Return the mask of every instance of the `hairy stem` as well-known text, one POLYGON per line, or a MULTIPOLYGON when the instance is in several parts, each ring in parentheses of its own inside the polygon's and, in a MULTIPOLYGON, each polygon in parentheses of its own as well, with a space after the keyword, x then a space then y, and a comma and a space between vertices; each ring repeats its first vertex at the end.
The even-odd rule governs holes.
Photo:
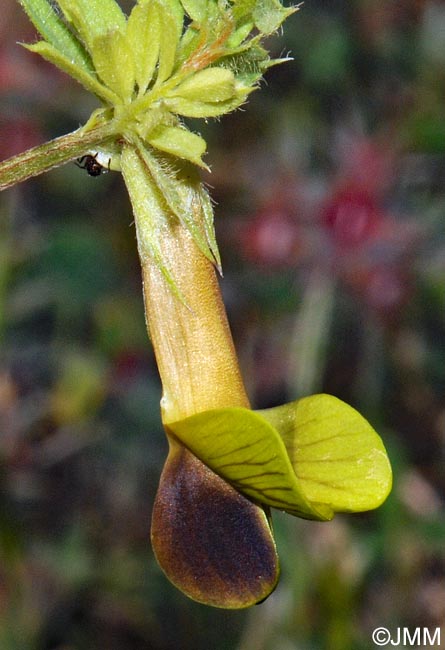
POLYGON ((87 131, 81 128, 69 134, 57 138, 28 150, 21 154, 5 160, 0 163, 0 191, 52 169, 83 155, 89 151, 99 147, 115 136, 114 128, 106 124, 87 131))

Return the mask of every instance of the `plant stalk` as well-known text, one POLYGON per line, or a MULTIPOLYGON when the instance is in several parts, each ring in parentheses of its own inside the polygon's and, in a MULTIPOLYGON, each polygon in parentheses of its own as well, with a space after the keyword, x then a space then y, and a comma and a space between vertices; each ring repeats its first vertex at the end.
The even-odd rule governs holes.
POLYGON ((184 298, 183 302, 175 295, 154 261, 146 259, 142 264, 145 310, 148 328, 156 356, 163 387, 162 416, 164 424, 176 421, 201 411, 215 408, 239 406, 249 408, 249 403, 243 383, 214 267, 199 250, 189 233, 178 222, 164 233, 162 244, 164 254, 168 257, 169 268, 184 298))
POLYGON ((279 574, 279 564, 270 524, 268 509, 249 500, 211 470, 172 435, 169 424, 200 412, 225 407, 249 407, 214 267, 198 248, 189 232, 178 222, 171 222, 162 239, 162 250, 183 300, 179 298, 155 263, 147 255, 142 264, 147 325, 153 343, 163 387, 161 406, 162 417, 169 442, 169 453, 161 476, 152 514, 151 537, 154 552, 158 562, 172 583, 193 599, 204 604, 231 609, 248 607, 266 598, 275 587, 279 574))
POLYGON ((43 173, 81 156, 95 148, 99 148, 111 139, 116 137, 114 127, 109 123, 85 131, 83 127, 73 132, 32 148, 16 156, 6 159, 0 163, 0 191, 8 188, 18 183, 43 173))

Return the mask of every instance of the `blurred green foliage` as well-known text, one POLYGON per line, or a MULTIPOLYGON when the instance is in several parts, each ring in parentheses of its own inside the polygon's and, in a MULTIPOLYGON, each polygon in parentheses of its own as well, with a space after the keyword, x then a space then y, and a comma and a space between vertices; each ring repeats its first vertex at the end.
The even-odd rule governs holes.
MULTIPOLYGON (((252 95, 248 109, 205 126, 212 174, 204 179, 213 186, 224 275, 222 285, 249 392, 255 407, 266 408, 314 390, 325 390, 357 406, 383 436, 394 467, 395 489, 385 505, 377 512, 319 524, 274 515, 282 572, 279 589, 263 604, 246 612, 217 611, 188 601, 167 582, 154 561, 149 543, 150 510, 166 450, 159 417, 160 388, 151 348, 145 332, 136 244, 130 209, 118 175, 111 173, 94 180, 72 164, 2 194, 0 208, 0 647, 4 650, 208 650, 366 650, 374 627, 430 627, 445 627, 445 352, 445 123, 443 115, 445 88, 444 4, 437 0, 331 1, 312 0, 290 19, 283 36, 270 43, 277 53, 291 51, 295 60, 268 72, 264 91, 252 95)), ((15 45, 16 40, 30 40, 30 29, 17 6, 7 0, 0 23, 0 149, 3 157, 76 127, 91 111, 90 100, 63 76, 15 45)))

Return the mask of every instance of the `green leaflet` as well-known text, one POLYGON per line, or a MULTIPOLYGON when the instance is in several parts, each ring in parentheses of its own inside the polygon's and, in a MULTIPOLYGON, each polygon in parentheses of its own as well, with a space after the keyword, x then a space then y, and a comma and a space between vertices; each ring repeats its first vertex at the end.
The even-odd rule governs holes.
POLYGON ((201 205, 203 213, 203 223, 205 230, 207 239, 218 270, 222 275, 222 270, 221 261, 217 244, 214 223, 214 213, 210 196, 198 178, 196 181, 197 192, 199 193, 201 205))
POLYGON ((122 150, 120 161, 123 177, 129 193, 135 218, 139 254, 142 264, 148 256, 154 259, 157 265, 177 297, 181 299, 179 291, 165 263, 160 246, 163 230, 169 228, 169 215, 157 188, 145 163, 134 147, 124 146, 122 150))
POLYGON ((156 85, 159 85, 171 75, 175 64, 177 48, 181 37, 184 16, 181 5, 177 2, 172 1, 167 3, 163 0, 148 0, 134 6, 129 18, 127 28, 127 39, 133 49, 136 72, 136 79, 139 89, 139 96, 145 92, 153 79, 158 63, 156 85))
POLYGON ((204 96, 207 103, 219 102, 231 99, 235 93, 235 78, 233 72, 225 68, 212 67, 197 72, 188 78, 166 94, 167 97, 180 97, 192 101, 201 101, 204 96))
POLYGON ((178 28, 177 20, 174 13, 171 10, 167 0, 151 0, 158 5, 160 30, 159 60, 158 67, 157 77, 155 86, 159 86, 163 82, 170 76, 173 70, 175 62, 177 49, 181 36, 181 32, 178 28))
POLYGON ((229 408, 207 411, 168 425, 168 429, 203 462, 243 493, 256 501, 305 518, 324 520, 331 519, 335 512, 360 512, 378 507, 386 499, 391 487, 391 469, 382 441, 366 420, 354 409, 336 398, 328 395, 314 395, 283 406, 256 413, 243 408, 229 408))
POLYGON ((90 51, 94 39, 109 32, 119 30, 125 33, 126 25, 126 17, 115 0, 57 0, 59 5, 66 17, 71 23, 82 39, 84 43, 90 51))
POLYGON ((232 12, 234 17, 237 22, 242 18, 246 17, 251 15, 253 10, 255 6, 256 0, 234 0, 232 7, 232 12))
MULTIPOLYGON (((247 95, 251 89, 236 83, 235 77, 231 69, 220 67, 203 69, 190 76, 171 90, 166 91, 162 104, 171 112, 189 117, 207 117, 220 115, 236 108, 245 101, 247 95)), ((180 157, 197 162, 190 155, 185 155, 186 149, 180 157)), ((199 158, 205 150, 200 144, 201 151, 199 158)), ((162 147, 152 142, 150 133, 150 141, 155 146, 162 147)), ((196 139, 194 149, 199 145, 196 139)), ((163 150, 173 153, 169 148, 163 150)), ((195 156, 192 148, 191 154, 195 156)), ((203 166, 202 162, 197 164, 203 166)))
POLYGON ((91 48, 94 65, 98 75, 107 86, 114 92, 125 102, 129 103, 133 93, 135 82, 135 69, 133 53, 129 43, 124 33, 116 29, 111 30, 104 34, 99 35, 92 40, 91 48))
POLYGON ((185 29, 181 38, 178 50, 178 56, 179 60, 187 60, 191 55, 194 52, 198 49, 200 44, 202 44, 202 38, 200 30, 197 27, 196 23, 192 23, 185 29))
POLYGON ((324 394, 317 394, 271 409, 258 412, 277 429, 285 445, 296 474, 307 498, 313 503, 329 505, 335 511, 358 512, 376 508, 386 499, 391 489, 392 475, 390 464, 381 439, 364 417, 352 407, 335 397, 324 394))
POLYGON ((257 0, 252 13, 255 24, 260 32, 266 35, 275 32, 281 25, 285 19, 297 11, 299 7, 284 8, 278 0, 257 0))
MULTIPOLYGON (((213 263, 220 265, 220 260, 214 232, 209 230, 208 225, 209 216, 207 202, 201 193, 201 185, 199 177, 194 168, 187 165, 186 169, 175 170, 168 161, 160 159, 153 153, 149 152, 147 148, 140 146, 140 152, 153 178, 164 198, 170 210, 190 233, 203 254, 213 263)), ((213 211, 210 220, 213 225, 213 211)))
POLYGON ((193 21, 199 23, 203 22, 206 17, 207 11, 207 0, 181 0, 181 4, 183 5, 184 9, 193 21))
POLYGON ((236 77, 238 86, 242 84, 247 87, 253 86, 258 83, 266 70, 274 64, 275 60, 271 60, 268 56, 267 52, 257 43, 250 42, 249 45, 242 45, 229 55, 225 57, 221 60, 221 64, 233 71, 236 77))
POLYGON ((89 55, 83 46, 56 13, 48 0, 19 0, 27 14, 38 31, 55 50, 57 50, 70 60, 74 66, 78 66, 86 71, 91 72, 93 68, 89 55))
POLYGON ((254 26, 253 20, 247 20, 245 21, 241 21, 241 23, 233 33, 227 41, 227 45, 230 49, 235 48, 241 44, 248 36, 252 30, 254 26))
MULTIPOLYGON (((184 17, 184 10, 180 0, 168 0, 168 10, 173 18, 176 25, 176 29, 179 37, 181 36, 183 31, 184 17)), ((149 2, 154 0, 143 0, 144 2, 149 1, 149 2)))
POLYGON ((129 102, 134 88, 135 76, 133 52, 125 36, 127 24, 126 17, 115 0, 57 0, 66 18, 77 32, 92 56, 95 72, 109 89, 125 102, 129 102))
POLYGON ((105 102, 111 104, 119 101, 118 96, 114 94, 112 90, 98 81, 95 76, 87 72, 82 68, 73 63, 62 54, 58 50, 48 43, 44 41, 39 42, 31 45, 23 45, 27 49, 42 56, 42 57, 55 65, 64 72, 68 74, 75 79, 89 91, 105 102))
POLYGON ((155 2, 148 2, 142 5, 140 4, 135 5, 128 19, 127 30, 127 38, 132 48, 134 56, 136 81, 141 95, 145 92, 153 77, 158 59, 161 39, 161 30, 158 6, 155 2))
POLYGON ((172 155, 188 160, 201 167, 208 168, 202 160, 202 156, 206 150, 206 143, 204 139, 182 127, 163 125, 161 124, 156 127, 148 134, 146 139, 152 146, 172 155))
POLYGON ((248 90, 243 89, 243 93, 238 93, 237 96, 225 101, 217 102, 192 101, 179 97, 165 99, 164 104, 171 112, 187 117, 203 118, 220 116, 228 113, 240 107, 246 100, 248 94, 254 90, 249 88, 248 90))

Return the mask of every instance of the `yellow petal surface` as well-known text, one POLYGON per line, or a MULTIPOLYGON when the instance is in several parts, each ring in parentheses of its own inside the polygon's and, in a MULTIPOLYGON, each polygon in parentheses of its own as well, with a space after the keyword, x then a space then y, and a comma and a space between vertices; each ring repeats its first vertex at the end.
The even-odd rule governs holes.
POLYGON ((325 504, 337 512, 359 512, 376 508, 385 500, 391 490, 392 474, 390 463, 382 440, 365 418, 352 407, 335 397, 324 394, 318 394, 275 408, 259 412, 279 431, 303 491, 308 500, 315 505, 325 504))
POLYGON ((313 507, 307 499, 295 475, 284 444, 277 432, 264 418, 249 409, 241 408, 224 408, 199 413, 173 424, 169 423, 168 428, 178 439, 209 467, 241 492, 258 502, 310 519, 330 519, 333 514, 330 508, 325 506, 313 507))

